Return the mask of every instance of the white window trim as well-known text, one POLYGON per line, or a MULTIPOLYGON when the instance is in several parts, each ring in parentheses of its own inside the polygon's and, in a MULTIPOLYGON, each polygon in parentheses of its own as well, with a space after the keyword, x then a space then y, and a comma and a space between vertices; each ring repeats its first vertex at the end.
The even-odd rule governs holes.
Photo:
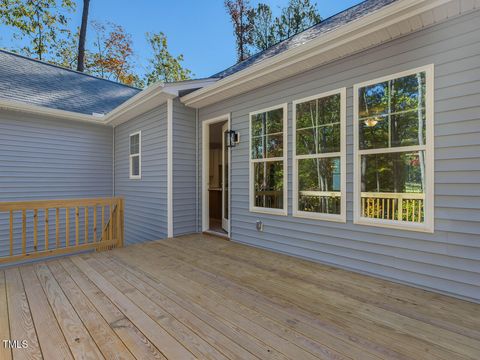
POLYGON ((353 111, 354 155, 354 223, 356 224, 423 232, 434 233, 434 88, 434 65, 430 64, 425 66, 397 73, 360 83, 354 85, 353 111), (364 218, 360 214, 361 200, 360 177, 361 173, 360 164, 360 156, 372 152, 369 150, 359 150, 358 98, 358 91, 362 87, 418 73, 421 72, 426 72, 426 95, 425 99, 426 123, 426 145, 402 147, 382 149, 383 153, 421 150, 425 150, 425 167, 426 181, 424 223, 414 223, 395 220, 364 218))
POLYGON ((287 159, 288 151, 288 103, 285 103, 274 106, 249 113, 249 146, 248 151, 249 155, 249 211, 252 212, 277 215, 288 216, 288 163, 287 159), (262 113, 278 109, 283 109, 283 157, 269 158, 266 160, 271 161, 283 161, 284 173, 283 205, 283 209, 275 209, 259 207, 254 206, 254 193, 253 170, 253 164, 256 162, 262 162, 266 159, 252 159, 252 154, 251 150, 252 142, 252 135, 251 120, 252 116, 262 113))
POLYGON ((128 150, 129 152, 129 179, 136 180, 137 180, 141 179, 142 169, 142 164, 141 166, 142 161, 141 146, 142 140, 141 131, 136 131, 138 132, 132 133, 129 136, 128 150), (131 137, 136 135, 140 136, 139 137, 139 150, 138 154, 130 154, 131 138, 131 137), (139 157, 139 175, 132 175, 132 159, 135 155, 139 157))
POLYGON ((346 88, 338 89, 311 96, 293 101, 292 118, 292 178, 293 217, 339 222, 346 223, 346 88), (340 130, 341 134, 340 139, 340 152, 320 154, 304 155, 296 155, 296 106, 297 104, 330 96, 340 94, 340 130), (340 178, 341 214, 332 214, 308 212, 298 210, 298 168, 297 163, 299 159, 312 158, 319 158, 333 157, 340 157, 341 176, 340 178))

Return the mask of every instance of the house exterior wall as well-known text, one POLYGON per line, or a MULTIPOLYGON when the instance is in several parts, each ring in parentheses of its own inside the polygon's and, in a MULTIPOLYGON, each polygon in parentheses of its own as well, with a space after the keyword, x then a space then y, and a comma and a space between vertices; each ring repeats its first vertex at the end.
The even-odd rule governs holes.
POLYGON ((115 195, 125 197, 125 244, 130 244, 159 239, 167 237, 167 105, 163 104, 148 112, 130 120, 114 128, 115 134, 115 195), (129 135, 141 130, 141 179, 129 179, 129 135))
POLYGON ((172 145, 173 173, 172 177, 173 181, 172 187, 173 191, 173 236, 197 232, 196 220, 197 216, 197 210, 195 201, 196 195, 196 180, 195 176, 196 170, 196 128, 195 123, 196 111, 183 105, 178 98, 173 101, 173 138, 174 140, 172 145))
POLYGON ((200 109, 200 122, 231 112, 231 127, 241 134, 241 142, 231 152, 231 236, 232 240, 407 283, 471 299, 480 300, 480 58, 480 12, 477 11, 384 44, 380 46, 239 96, 200 109), (434 111, 435 115, 435 230, 433 234, 353 224, 353 84, 434 63, 435 67, 434 111), (347 223, 338 223, 292 217, 292 101, 347 86, 347 223), (249 212, 249 112, 281 104, 288 101, 288 216, 268 215, 249 212), (264 231, 259 233, 254 225, 258 219, 264 221, 264 231))
MULTIPOLYGON (((16 201, 108 197, 112 196, 113 177, 112 146, 112 128, 104 126, 60 119, 55 119, 39 116, 28 115, 17 112, 0 111, 0 201, 16 201)), ((14 252, 20 251, 21 246, 21 215, 14 213, 14 252)), ((0 239, 5 240, 9 239, 9 218, 7 213, 0 213, 0 239)), ((33 226, 31 213, 27 211, 27 249, 31 246, 33 226)), ((9 241, 0 241, 0 255, 7 255, 9 245, 9 241)), ((60 222, 60 239, 64 239, 65 230, 63 222, 60 222)), ((39 226, 38 238, 43 239, 44 226, 39 226)), ((83 218, 81 218, 80 235, 83 240, 83 218)), ((50 234, 55 234, 55 224, 52 220, 50 234)), ((41 241, 38 249, 42 249, 43 243, 41 241)), ((44 216, 41 210, 38 216, 44 216)), ((54 219, 54 212, 49 215, 54 219)), ((72 240, 74 235, 70 233, 72 240)))

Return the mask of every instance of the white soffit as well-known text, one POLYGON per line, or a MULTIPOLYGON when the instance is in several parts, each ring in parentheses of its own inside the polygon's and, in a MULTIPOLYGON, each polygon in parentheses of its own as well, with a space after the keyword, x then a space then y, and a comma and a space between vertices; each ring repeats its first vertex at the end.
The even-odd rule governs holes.
POLYGON ((184 96, 180 99, 184 104, 196 108, 200 108, 231 97, 280 80, 372 47, 468 12, 480 8, 480 0, 399 0, 379 10, 343 26, 338 29, 323 35, 300 46, 293 48, 231 75, 211 85, 184 96))

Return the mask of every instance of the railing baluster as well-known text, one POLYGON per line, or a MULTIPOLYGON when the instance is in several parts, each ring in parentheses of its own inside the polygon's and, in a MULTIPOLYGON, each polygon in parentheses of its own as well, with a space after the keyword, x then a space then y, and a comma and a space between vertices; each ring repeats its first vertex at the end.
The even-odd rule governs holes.
POLYGON ((418 212, 418 222, 421 222, 422 220, 422 211, 424 203, 424 201, 420 199, 419 201, 418 212))
POLYGON ((13 223, 14 218, 13 214, 13 210, 10 210, 10 256, 13 256, 13 240, 14 236, 13 223))
POLYGON ((84 233, 85 243, 88 243, 88 206, 84 208, 84 227, 85 235, 84 233))
POLYGON ((362 213, 362 217, 366 216, 365 215, 365 198, 362 197, 361 200, 362 213))
POLYGON ((412 200, 412 221, 415 221, 415 205, 416 201, 414 200, 412 200))
POLYGON ((56 246, 57 249, 59 246, 59 208, 56 208, 56 213, 55 228, 56 246))
POLYGON ((79 209, 77 206, 75 209, 75 245, 78 246, 79 244, 79 209))
POLYGON ((22 210, 22 254, 25 255, 26 253, 26 210, 22 210))
POLYGON ((37 251, 38 247, 38 209, 34 209, 34 213, 33 217, 34 223, 33 228, 34 246, 34 250, 37 251))
POLYGON ((102 205, 101 210, 101 240, 104 240, 105 224, 105 207, 106 206, 102 205))
POLYGON ((65 243, 66 247, 69 247, 70 245, 70 220, 69 216, 70 210, 67 206, 65 209, 65 217, 66 215, 65 224, 65 243))
POLYGON ((109 206, 109 223, 108 221, 109 238, 107 239, 112 240, 113 238, 113 229, 112 222, 113 208, 112 203, 113 205, 112 201, 109 206))
POLYGON ((45 210, 45 250, 48 250, 49 248, 49 214, 49 210, 47 207, 45 210))
POLYGON ((121 241, 121 200, 119 199, 117 200, 116 213, 116 239, 118 245, 121 241))
POLYGON ((387 199, 387 219, 391 220, 390 219, 390 204, 391 200, 389 199, 387 199))
POLYGON ((97 205, 94 206, 93 221, 93 241, 96 242, 97 242, 97 205))
POLYGON ((382 219, 386 218, 385 217, 385 213, 384 211, 385 207, 385 200, 386 199, 382 198, 382 219))
POLYGON ((409 212, 410 200, 407 199, 405 200, 406 204, 406 219, 404 220, 409 221, 409 212))

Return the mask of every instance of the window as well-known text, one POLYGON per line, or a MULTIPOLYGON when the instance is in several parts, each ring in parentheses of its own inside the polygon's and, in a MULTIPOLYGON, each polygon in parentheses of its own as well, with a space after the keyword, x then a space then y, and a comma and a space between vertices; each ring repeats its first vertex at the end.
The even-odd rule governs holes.
POLYGON ((287 163, 286 159, 287 151, 287 104, 267 109, 250 114, 250 211, 262 212, 283 215, 287 215, 287 163))
POLYGON ((357 85, 354 88, 354 136, 355 140, 354 171, 355 204, 354 221, 358 223, 412 230, 427 231, 433 232, 433 65, 357 85))
POLYGON ((130 135, 129 140, 129 159, 130 179, 141 179, 141 133, 140 131, 130 135))
POLYGON ((346 138, 346 120, 345 116, 346 106, 346 88, 299 100, 293 102, 293 131, 294 135, 293 148, 293 216, 346 222, 346 199, 345 195, 346 177, 346 138))

